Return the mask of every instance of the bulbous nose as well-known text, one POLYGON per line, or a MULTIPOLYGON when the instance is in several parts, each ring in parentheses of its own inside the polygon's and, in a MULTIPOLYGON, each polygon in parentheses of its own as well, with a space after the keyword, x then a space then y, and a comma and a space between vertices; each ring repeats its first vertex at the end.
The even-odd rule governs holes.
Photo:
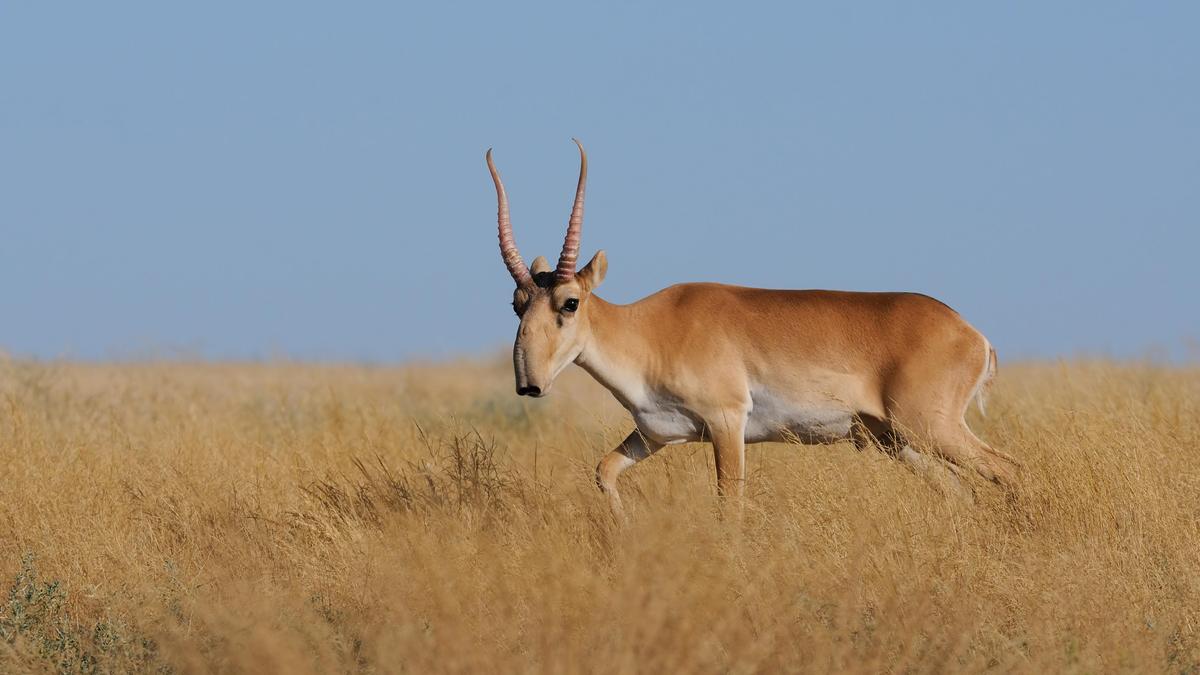
POLYGON ((539 397, 542 395, 540 387, 529 385, 531 386, 526 386, 518 387, 517 391, 518 395, 524 396, 539 397))

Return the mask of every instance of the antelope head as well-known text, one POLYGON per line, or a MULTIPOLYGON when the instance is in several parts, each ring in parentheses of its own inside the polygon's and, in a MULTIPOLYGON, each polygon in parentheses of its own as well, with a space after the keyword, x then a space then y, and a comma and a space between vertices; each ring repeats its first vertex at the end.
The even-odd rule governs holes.
POLYGON ((587 157, 582 145, 575 139, 580 152, 581 164, 576 194, 564 242, 556 268, 552 269, 545 257, 538 256, 530 267, 526 266, 515 244, 506 192, 489 150, 486 159, 497 192, 499 245, 503 260, 516 285, 513 297, 513 308, 520 321, 514 345, 513 358, 517 394, 535 397, 545 396, 562 370, 577 358, 591 339, 590 304, 593 289, 603 280, 607 267, 605 254, 600 250, 582 270, 576 271, 581 237, 587 172, 587 157))

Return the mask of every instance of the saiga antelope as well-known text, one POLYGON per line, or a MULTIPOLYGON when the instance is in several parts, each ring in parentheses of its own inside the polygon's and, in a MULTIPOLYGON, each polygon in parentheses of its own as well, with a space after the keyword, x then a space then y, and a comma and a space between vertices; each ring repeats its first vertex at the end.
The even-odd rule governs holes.
POLYGON ((675 285, 628 305, 609 304, 594 293, 607 271, 606 254, 601 250, 578 272, 588 158, 579 141, 581 164, 574 204, 556 269, 540 256, 527 268, 515 244, 506 193, 489 149, 486 159, 497 192, 499 250, 516 285, 512 306, 520 319, 513 354, 517 394, 544 397, 566 365, 575 362, 610 391, 633 416, 637 428, 596 466, 596 481, 616 512, 622 508, 616 481, 620 473, 669 444, 709 440, 714 448, 719 495, 741 495, 744 488, 746 443, 791 440, 822 444, 850 440, 860 449, 876 438, 883 448, 938 484, 958 484, 956 476, 968 468, 999 484, 1011 482, 1019 465, 1014 459, 987 446, 974 435, 963 419, 969 403, 981 395, 996 369, 996 355, 988 340, 948 306, 922 294, 755 289, 706 282, 675 285))

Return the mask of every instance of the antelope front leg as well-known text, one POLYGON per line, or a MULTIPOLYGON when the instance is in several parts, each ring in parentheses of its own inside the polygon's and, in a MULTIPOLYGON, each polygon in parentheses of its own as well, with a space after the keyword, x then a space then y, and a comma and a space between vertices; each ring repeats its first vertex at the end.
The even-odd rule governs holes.
POLYGON ((598 464, 596 470, 596 481, 600 490, 608 496, 613 515, 622 515, 623 509, 617 486, 618 476, 626 469, 662 448, 663 445, 646 438, 636 428, 617 448, 607 454, 598 464))
POLYGON ((718 425, 710 425, 717 472, 717 488, 718 496, 724 498, 734 497, 741 498, 745 493, 745 422, 743 418, 738 420, 718 425))

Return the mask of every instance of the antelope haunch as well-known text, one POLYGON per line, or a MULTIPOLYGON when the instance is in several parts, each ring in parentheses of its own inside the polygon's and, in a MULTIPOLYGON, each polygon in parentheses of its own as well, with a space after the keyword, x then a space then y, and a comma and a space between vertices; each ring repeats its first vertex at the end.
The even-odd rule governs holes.
POLYGON ((943 488, 959 490, 958 476, 966 468, 1000 484, 1012 481, 1019 466, 1014 459, 985 445, 967 427, 963 416, 972 399, 979 401, 996 370, 996 353, 984 336, 943 303, 920 294, 756 289, 708 283, 674 285, 629 305, 610 304, 593 293, 606 275, 607 259, 602 250, 577 272, 587 172, 587 155, 578 141, 582 165, 565 241, 555 270, 540 256, 527 268, 514 243, 506 192, 488 150, 487 163, 497 191, 499 239, 502 257, 516 284, 513 307, 520 320, 513 353, 517 394, 538 397, 548 394, 559 372, 574 361, 607 388, 633 416, 637 428, 597 465, 597 481, 616 512, 622 508, 616 482, 621 472, 669 444, 708 440, 714 447, 719 495, 741 495, 745 483, 745 443, 792 440, 818 444, 850 440, 860 449, 876 439, 884 450, 943 488))

